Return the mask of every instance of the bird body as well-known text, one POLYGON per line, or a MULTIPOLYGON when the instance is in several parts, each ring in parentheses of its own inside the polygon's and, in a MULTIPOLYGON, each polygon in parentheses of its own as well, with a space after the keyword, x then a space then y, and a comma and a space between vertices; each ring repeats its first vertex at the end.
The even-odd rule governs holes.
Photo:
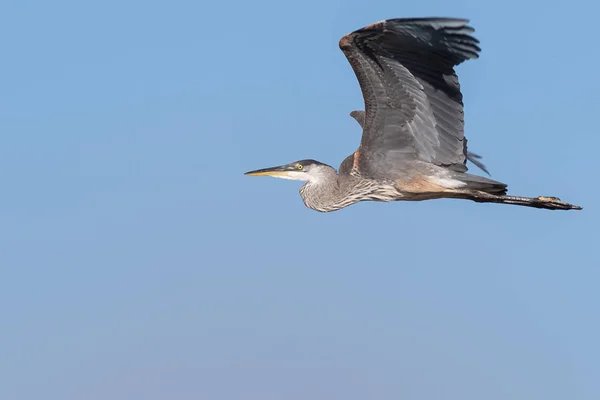
MULTIPOLYGON (((397 201, 402 200, 411 201, 432 199, 446 197, 459 197, 460 188, 468 186, 467 182, 454 178, 452 173, 441 167, 437 167, 421 163, 415 163, 410 171, 405 171, 404 179, 389 179, 383 178, 373 179, 361 176, 359 170, 346 169, 348 164, 342 163, 338 174, 333 167, 311 160, 304 160, 296 163, 303 163, 303 168, 309 169, 310 179, 300 188, 300 194, 306 206, 317 211, 326 212, 337 210, 361 201, 397 201), (419 173, 415 166, 423 172, 419 173), (451 191, 455 191, 453 196, 451 196, 451 191), (425 175, 429 179, 424 179, 425 175)), ((504 192, 506 185, 498 182, 490 186, 496 186, 498 192, 504 192)), ((479 178, 473 175, 461 174, 464 178, 468 176, 479 178)), ((492 181, 482 177, 485 181, 492 181)))
POLYGON ((477 58, 480 49, 467 20, 450 18, 411 18, 385 20, 367 26, 342 37, 338 45, 349 62, 359 82, 365 104, 365 111, 353 111, 350 115, 356 119, 363 129, 361 143, 357 150, 342 162, 337 172, 333 167, 314 160, 303 160, 281 166, 247 172, 249 176, 267 175, 281 178, 307 181, 299 191, 306 206, 317 211, 326 212, 337 210, 361 201, 390 201, 403 200, 414 201, 444 198, 455 198, 551 209, 581 209, 581 207, 562 202, 556 197, 541 197, 531 198, 506 195, 507 185, 492 179, 467 173, 467 159, 487 173, 478 155, 468 152, 464 129, 463 105, 459 82, 454 67, 468 59, 477 58))

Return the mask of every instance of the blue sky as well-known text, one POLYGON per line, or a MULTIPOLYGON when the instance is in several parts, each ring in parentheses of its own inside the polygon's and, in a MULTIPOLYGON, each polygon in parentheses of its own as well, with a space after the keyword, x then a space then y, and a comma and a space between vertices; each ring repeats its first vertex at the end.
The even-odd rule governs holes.
POLYGON ((206 2, 107 1, 95 3, 56 0, 15 2, 1 6, 0 33, 3 38, 0 168, 3 195, 0 201, 0 399, 180 399, 243 400, 474 399, 600 399, 600 355, 598 223, 598 96, 597 3, 580 0, 565 2, 396 1, 206 2), (363 106, 358 84, 337 43, 341 35, 383 18, 433 16, 469 17, 483 48, 481 58, 458 68, 465 98, 466 130, 471 150, 482 155, 494 178, 509 184, 509 192, 522 196, 553 195, 585 207, 583 212, 557 212, 452 200, 392 204, 362 203, 328 215, 306 210, 297 192, 301 183, 243 176, 244 171, 310 157, 337 166, 359 143, 361 131, 347 113, 363 106))

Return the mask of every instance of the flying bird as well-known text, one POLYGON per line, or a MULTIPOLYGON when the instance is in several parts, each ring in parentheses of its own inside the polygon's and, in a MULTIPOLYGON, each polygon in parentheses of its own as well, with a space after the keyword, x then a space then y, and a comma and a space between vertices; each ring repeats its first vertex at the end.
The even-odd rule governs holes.
POLYGON ((472 36, 474 30, 465 19, 443 18, 406 18, 380 21, 343 36, 338 44, 349 62, 358 80, 364 101, 365 111, 354 111, 350 114, 359 122, 363 129, 361 142, 357 150, 343 161, 337 171, 329 165, 310 159, 301 160, 289 164, 246 172, 251 176, 269 176, 306 182, 299 191, 305 206, 320 212, 331 212, 362 201, 416 201, 444 198, 455 198, 475 201, 517 205, 554 210, 580 210, 581 207, 564 202, 556 197, 541 196, 532 198, 507 195, 507 185, 489 178, 467 173, 466 161, 470 160, 486 171, 478 156, 468 152, 464 129, 462 93, 454 67, 469 59, 477 58, 480 51, 478 40, 472 36))

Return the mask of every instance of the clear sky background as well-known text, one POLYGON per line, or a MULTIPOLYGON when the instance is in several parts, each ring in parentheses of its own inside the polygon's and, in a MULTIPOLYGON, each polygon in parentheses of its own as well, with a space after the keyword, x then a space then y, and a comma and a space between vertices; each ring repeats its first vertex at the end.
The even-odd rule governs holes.
POLYGON ((0 398, 8 400, 151 399, 262 400, 454 399, 469 400, 595 400, 600 398, 600 268, 598 132, 599 96, 598 4, 593 1, 311 1, 116 1, 90 2, 57 0, 6 2, 0 8, 2 50, 0 104, 0 398), (508 183, 510 192, 519 195, 553 195, 585 207, 582 212, 559 212, 449 200, 414 203, 363 203, 326 215, 306 209, 297 193, 301 183, 243 176, 245 171, 311 157, 336 166, 359 145, 361 130, 347 113, 363 107, 359 86, 337 43, 342 35, 383 18, 447 15, 470 18, 483 49, 480 58, 458 68, 465 97, 466 130, 471 150, 482 155, 494 178, 508 183))

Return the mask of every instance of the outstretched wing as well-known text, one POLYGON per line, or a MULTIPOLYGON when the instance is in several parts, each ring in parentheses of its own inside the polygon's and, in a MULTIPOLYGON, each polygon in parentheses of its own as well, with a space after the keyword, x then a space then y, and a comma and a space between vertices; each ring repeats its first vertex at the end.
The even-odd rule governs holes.
MULTIPOLYGON (((489 171, 487 169, 481 160, 482 157, 479 155, 469 151, 467 151, 466 157, 468 161, 469 161, 479 168, 487 174, 490 175, 489 171)), ((364 127, 365 111, 355 110, 350 112, 350 116, 352 116, 359 124, 363 129, 364 127)), ((466 137, 465 140, 466 142, 466 137)))
POLYGON ((359 81, 365 104, 364 129, 360 147, 355 156, 355 164, 363 175, 388 177, 401 169, 410 161, 419 160, 451 168, 457 171, 465 172, 467 148, 463 132, 464 123, 462 97, 458 78, 453 67, 470 58, 478 58, 478 41, 470 35, 474 30, 466 24, 468 20, 443 18, 422 18, 418 19, 394 19, 378 22, 344 36, 338 44, 350 63, 359 81))

